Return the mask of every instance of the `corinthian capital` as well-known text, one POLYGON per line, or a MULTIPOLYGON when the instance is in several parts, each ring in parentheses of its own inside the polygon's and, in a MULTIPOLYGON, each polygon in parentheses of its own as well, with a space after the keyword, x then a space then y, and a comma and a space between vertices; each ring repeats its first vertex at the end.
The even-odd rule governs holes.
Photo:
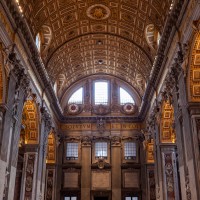
POLYGON ((39 110, 41 111, 42 118, 44 122, 45 126, 45 131, 48 132, 51 130, 52 124, 51 115, 50 114, 45 107, 43 107, 39 110))

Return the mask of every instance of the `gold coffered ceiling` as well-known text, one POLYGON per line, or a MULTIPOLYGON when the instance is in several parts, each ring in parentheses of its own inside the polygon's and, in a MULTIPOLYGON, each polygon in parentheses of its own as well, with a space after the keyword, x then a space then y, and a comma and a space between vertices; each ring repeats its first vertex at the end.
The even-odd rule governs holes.
POLYGON ((52 39, 45 57, 43 57, 48 72, 53 81, 57 81, 61 73, 65 78, 65 87, 66 87, 83 77, 93 74, 103 73, 117 76, 125 80, 137 89, 138 93, 142 96, 145 88, 145 83, 149 76, 152 67, 152 63, 155 55, 151 51, 145 39, 145 27, 149 24, 154 24, 157 29, 161 32, 167 15, 169 11, 171 0, 110 0, 112 1, 104 0, 21 0, 20 4, 23 10, 23 13, 27 20, 31 30, 34 36, 41 31, 44 25, 50 27, 52 34, 52 39))

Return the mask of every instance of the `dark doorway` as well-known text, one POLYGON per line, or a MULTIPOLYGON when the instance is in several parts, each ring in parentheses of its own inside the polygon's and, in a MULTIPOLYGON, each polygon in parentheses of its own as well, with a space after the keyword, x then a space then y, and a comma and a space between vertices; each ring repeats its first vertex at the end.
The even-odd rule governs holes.
POLYGON ((94 200, 108 200, 108 197, 94 197, 94 200))

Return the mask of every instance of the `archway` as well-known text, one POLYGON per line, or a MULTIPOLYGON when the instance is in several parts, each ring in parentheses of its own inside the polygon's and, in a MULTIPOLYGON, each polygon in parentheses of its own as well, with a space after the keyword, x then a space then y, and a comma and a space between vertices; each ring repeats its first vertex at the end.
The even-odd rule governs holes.
POLYGON ((23 112, 22 117, 22 128, 20 134, 18 157, 17 170, 16 174, 15 187, 15 191, 14 200, 18 200, 22 198, 26 198, 27 197, 32 198, 32 193, 34 182, 34 168, 36 163, 37 157, 36 159, 36 154, 33 150, 35 145, 37 145, 39 141, 39 131, 38 112, 36 103, 34 97, 33 99, 27 100, 24 104, 23 112))

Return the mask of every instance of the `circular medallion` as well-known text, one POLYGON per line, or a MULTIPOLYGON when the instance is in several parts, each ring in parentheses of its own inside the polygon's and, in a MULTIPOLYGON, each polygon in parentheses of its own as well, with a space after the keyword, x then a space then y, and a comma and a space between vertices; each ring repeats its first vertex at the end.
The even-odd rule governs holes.
POLYGON ((73 103, 74 104, 70 104, 68 107, 68 109, 69 113, 74 114, 76 114, 79 110, 79 106, 78 105, 73 103))
POLYGON ((133 114, 135 111, 135 107, 132 103, 128 103, 123 106, 123 111, 127 114, 133 114))
POLYGON ((97 20, 103 20, 107 19, 110 15, 110 9, 104 5, 100 4, 96 4, 91 6, 87 9, 87 16, 92 19, 97 20))

